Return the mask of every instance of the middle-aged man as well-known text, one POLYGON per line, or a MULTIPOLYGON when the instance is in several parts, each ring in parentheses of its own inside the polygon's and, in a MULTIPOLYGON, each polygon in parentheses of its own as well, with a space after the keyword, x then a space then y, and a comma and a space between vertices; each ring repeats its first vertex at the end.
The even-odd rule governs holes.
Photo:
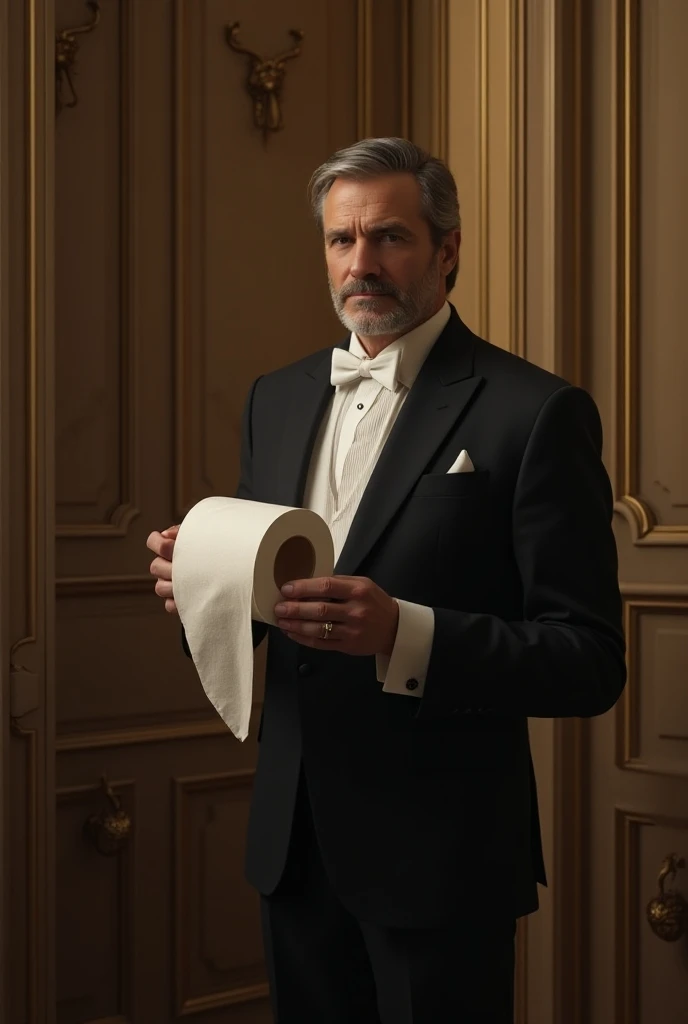
MULTIPOLYGON (((255 642, 269 635, 262 735, 248 836, 247 875, 262 895, 264 940, 277 1024, 504 1024, 513 1020, 514 922, 538 906, 537 883, 545 883, 527 717, 598 716, 613 706, 624 686, 625 670, 610 485, 601 460, 601 424, 588 393, 474 336, 446 300, 457 276, 460 226, 456 184, 444 164, 402 139, 370 139, 337 153, 316 171, 310 186, 314 212, 323 234, 332 301, 351 338, 258 379, 250 391, 243 424, 240 498, 314 509, 330 524, 338 557, 335 576, 286 585, 278 612, 280 628, 255 625, 255 642)), ((176 527, 149 537, 157 592, 174 613, 171 568, 176 527)))

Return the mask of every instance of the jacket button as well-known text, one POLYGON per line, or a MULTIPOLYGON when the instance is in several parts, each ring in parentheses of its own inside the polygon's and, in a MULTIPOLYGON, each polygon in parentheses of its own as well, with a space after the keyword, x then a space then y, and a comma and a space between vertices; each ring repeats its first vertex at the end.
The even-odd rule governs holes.
POLYGON ((418 688, 419 683, 417 679, 408 679, 405 685, 408 690, 412 691, 418 688))
POLYGON ((298 666, 298 674, 302 677, 306 677, 310 675, 312 670, 311 665, 307 663, 303 663, 298 666))

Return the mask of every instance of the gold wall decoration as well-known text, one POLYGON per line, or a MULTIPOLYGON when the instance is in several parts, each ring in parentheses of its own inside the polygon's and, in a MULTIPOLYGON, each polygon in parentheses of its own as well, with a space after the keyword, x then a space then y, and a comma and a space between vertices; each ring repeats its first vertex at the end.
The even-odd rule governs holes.
POLYGON ((265 142, 270 132, 274 132, 283 129, 283 118, 281 104, 281 98, 286 72, 286 62, 300 55, 304 33, 299 30, 289 30, 294 43, 294 47, 272 58, 265 58, 244 47, 239 40, 240 23, 236 22, 226 28, 227 44, 237 53, 247 55, 250 59, 246 88, 253 102, 255 126, 262 131, 265 142))
POLYGON ((55 55, 56 69, 56 108, 58 115, 64 107, 73 108, 78 104, 78 98, 72 76, 75 71, 75 65, 78 54, 79 46, 78 36, 91 32, 100 22, 100 7, 99 0, 86 0, 86 5, 93 13, 91 21, 71 29, 65 29, 58 33, 56 40, 56 51, 55 55), (69 91, 70 97, 66 102, 64 96, 65 88, 69 91))

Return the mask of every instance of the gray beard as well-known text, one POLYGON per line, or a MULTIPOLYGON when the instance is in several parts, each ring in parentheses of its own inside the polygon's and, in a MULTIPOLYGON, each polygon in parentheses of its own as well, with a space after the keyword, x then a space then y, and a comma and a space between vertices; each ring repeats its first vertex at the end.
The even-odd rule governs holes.
POLYGON ((359 336, 368 337, 407 333, 429 318, 436 305, 440 275, 437 262, 434 258, 423 277, 405 292, 388 285, 383 286, 386 290, 381 292, 378 282, 364 280, 356 284, 356 290, 369 290, 370 295, 391 295, 399 303, 395 307, 382 313, 375 312, 370 301, 363 300, 358 309, 352 309, 352 304, 346 305, 347 287, 338 292, 329 278, 330 293, 336 314, 346 329, 359 336))

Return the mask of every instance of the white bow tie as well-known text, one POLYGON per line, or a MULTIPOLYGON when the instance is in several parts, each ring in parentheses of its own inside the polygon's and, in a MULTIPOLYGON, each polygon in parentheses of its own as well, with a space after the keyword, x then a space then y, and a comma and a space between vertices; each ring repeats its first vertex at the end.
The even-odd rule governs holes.
POLYGON ((336 387, 349 384, 361 378, 372 378, 392 392, 396 391, 397 375, 402 351, 398 348, 393 350, 385 349, 373 359, 359 357, 345 349, 335 348, 332 355, 331 384, 336 387))

